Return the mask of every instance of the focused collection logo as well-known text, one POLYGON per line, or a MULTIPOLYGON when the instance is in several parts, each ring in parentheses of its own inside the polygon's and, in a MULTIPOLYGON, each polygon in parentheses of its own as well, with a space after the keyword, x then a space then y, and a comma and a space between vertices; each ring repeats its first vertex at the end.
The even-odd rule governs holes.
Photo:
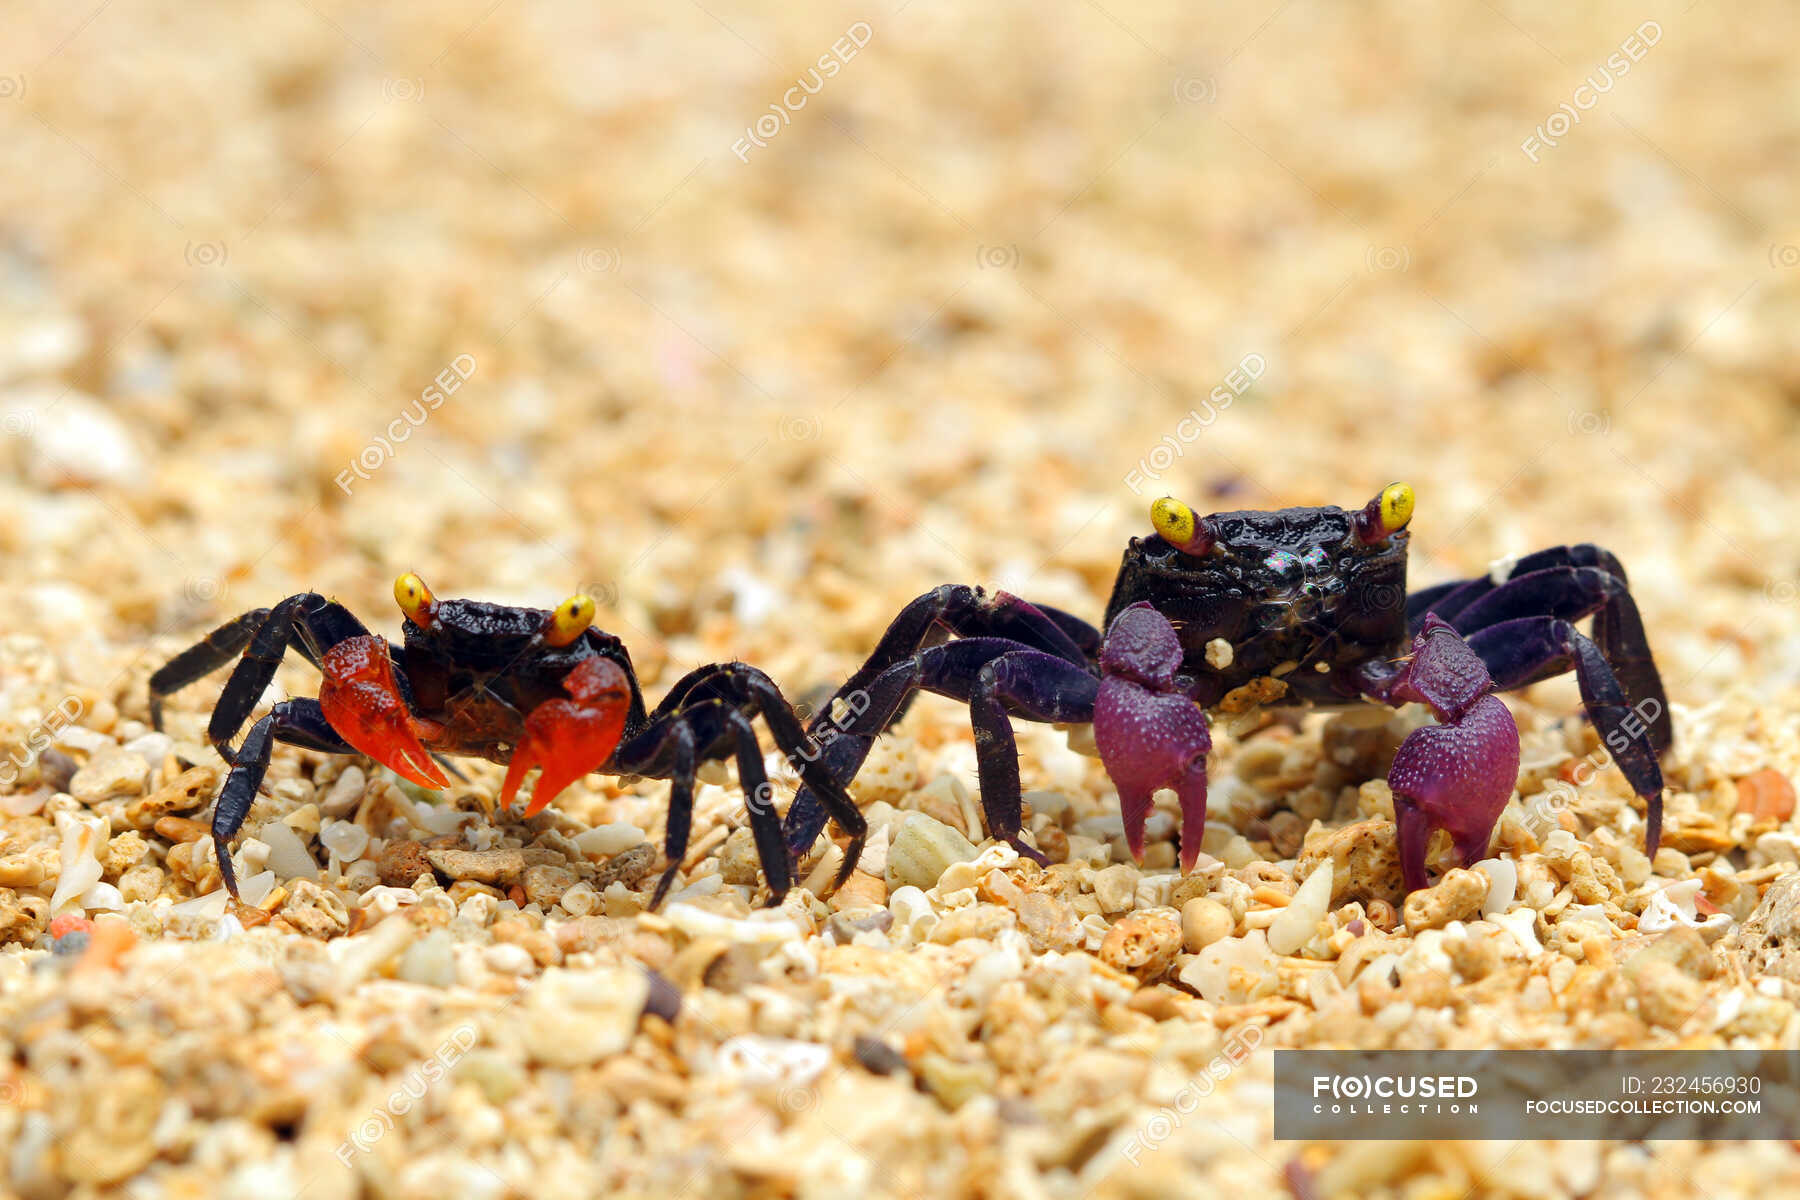
POLYGON ((1470 1075, 1420 1075, 1314 1074, 1311 1081, 1314 1113, 1337 1115, 1402 1115, 1477 1114, 1480 1106, 1473 1102, 1479 1091, 1479 1081, 1470 1075))

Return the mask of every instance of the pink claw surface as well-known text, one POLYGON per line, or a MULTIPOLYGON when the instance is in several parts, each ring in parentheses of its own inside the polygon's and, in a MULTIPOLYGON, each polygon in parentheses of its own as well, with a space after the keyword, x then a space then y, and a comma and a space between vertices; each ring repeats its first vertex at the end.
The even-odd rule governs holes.
POLYGON ((1191 870, 1197 858, 1206 815, 1207 787, 1206 757, 1212 745, 1206 713, 1175 684, 1183 655, 1179 640, 1169 620, 1145 601, 1122 610, 1108 631, 1099 657, 1103 676, 1095 703, 1094 736, 1103 764, 1119 792, 1127 843, 1135 859, 1142 860, 1146 822, 1156 790, 1166 787, 1176 790, 1182 813, 1181 859, 1184 871, 1191 870))
POLYGON ((1387 778, 1393 791, 1403 876, 1408 892, 1426 886, 1426 850, 1433 828, 1447 831, 1466 866, 1485 856, 1496 824, 1517 783, 1521 747, 1516 724, 1505 704, 1491 694, 1492 682, 1480 659, 1448 623, 1429 615, 1412 645, 1413 658, 1396 681, 1391 699, 1420 701, 1430 706, 1441 723, 1413 730, 1400 745, 1387 778))

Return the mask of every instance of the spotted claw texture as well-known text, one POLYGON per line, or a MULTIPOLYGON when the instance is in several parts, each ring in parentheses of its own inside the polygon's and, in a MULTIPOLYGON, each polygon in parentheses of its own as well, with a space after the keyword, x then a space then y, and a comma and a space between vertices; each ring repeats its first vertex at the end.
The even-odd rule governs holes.
POLYGON ((1184 655, 1176 632, 1165 616, 1145 601, 1122 609, 1107 632, 1099 657, 1102 674, 1093 719, 1095 741, 1108 774, 1118 789, 1128 845, 1134 857, 1142 860, 1146 822, 1155 791, 1166 786, 1177 791, 1182 814, 1181 860, 1184 870, 1191 870, 1197 858, 1206 814, 1207 785, 1206 758, 1212 744, 1205 712, 1179 687, 1176 676, 1184 655))
POLYGON ((1423 702, 1431 708, 1441 723, 1413 730, 1400 745, 1387 778, 1393 792, 1403 877, 1408 892, 1426 886, 1426 847, 1433 828, 1447 831, 1466 866, 1485 856, 1493 830, 1517 783, 1521 747, 1516 724, 1506 706, 1491 693, 1493 684, 1482 661, 1447 622, 1429 615, 1412 644, 1412 659, 1395 679, 1390 698, 1423 702))

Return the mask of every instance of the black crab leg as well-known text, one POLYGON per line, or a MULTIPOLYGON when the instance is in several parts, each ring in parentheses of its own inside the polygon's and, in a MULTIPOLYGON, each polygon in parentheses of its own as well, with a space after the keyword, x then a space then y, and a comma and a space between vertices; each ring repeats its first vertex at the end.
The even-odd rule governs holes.
POLYGON ((220 668, 240 655, 255 633, 268 618, 271 610, 264 608, 243 613, 219 626, 197 643, 168 661, 151 676, 149 682, 149 711, 153 728, 159 731, 163 729, 163 703, 168 695, 220 668))
POLYGON ((958 636, 1002 638, 1044 651, 1085 667, 1091 656, 1082 641, 1097 649, 1100 639, 1098 631, 1067 614, 1041 608, 1003 591, 989 595, 978 586, 943 585, 909 602, 892 621, 868 659, 837 691, 840 698, 865 688, 885 670, 927 646, 935 628, 958 636))
POLYGON ((152 695, 164 695, 210 672, 230 657, 219 658, 219 652, 234 641, 244 650, 221 693, 208 725, 208 737, 228 763, 236 760, 229 744, 248 719, 288 650, 295 649, 316 666, 328 648, 352 637, 366 636, 369 630, 344 607, 313 592, 290 596, 269 610, 246 638, 240 628, 254 613, 226 624, 197 646, 177 658, 151 678, 152 695))
POLYGON ((724 720, 735 739, 739 781, 745 796, 747 812, 759 858, 770 888, 770 904, 778 904, 788 891, 792 882, 788 858, 781 837, 780 818, 773 805, 773 793, 767 779, 760 746, 749 717, 741 711, 728 706, 723 709, 724 720))
POLYGON ((1574 669, 1586 711, 1623 775, 1646 804, 1646 852, 1653 856, 1660 841, 1664 781, 1658 758, 1648 733, 1650 722, 1637 711, 1600 648, 1566 620, 1545 615, 1503 621, 1466 635, 1467 642, 1485 664, 1497 690, 1509 690, 1574 669))
POLYGON ((294 699, 280 702, 250 727, 216 803, 211 825, 216 857, 224 883, 233 898, 238 898, 238 886, 229 850, 231 841, 240 830, 254 802, 270 760, 274 741, 334 754, 354 754, 359 753, 339 737, 327 721, 317 699, 294 699))
MULTIPOLYGON (((1006 592, 988 594, 978 587, 945 584, 910 601, 894 619, 865 663, 843 684, 807 727, 809 734, 826 747, 823 757, 832 777, 845 787, 854 778, 875 737, 902 718, 917 690, 938 690, 922 684, 899 691, 887 706, 874 699, 878 681, 927 650, 940 644, 945 636, 1006 642, 1010 649, 1038 650, 1085 670, 1098 651, 1102 635, 1089 624, 1060 610, 1032 604, 1006 592)), ((803 853, 816 839, 827 819, 809 782, 789 809, 783 833, 791 853, 803 853)), ((968 700, 966 686, 953 697, 968 700)))
POLYGON ((313 592, 292 595, 272 608, 251 611, 224 624, 155 673, 150 681, 152 715, 159 729, 162 698, 218 668, 242 651, 209 720, 208 739, 232 769, 215 805, 213 823, 215 850, 224 880, 234 898, 238 893, 229 855, 229 841, 241 827, 265 775, 274 740, 333 753, 358 753, 335 733, 315 700, 283 701, 254 724, 238 750, 230 744, 246 723, 288 650, 295 650, 317 667, 325 651, 345 639, 367 635, 366 627, 342 606, 313 592))
POLYGON ((1416 634, 1426 613, 1435 613, 1467 636, 1484 627, 1527 616, 1549 616, 1572 622, 1593 615, 1593 639, 1631 703, 1655 708, 1642 716, 1652 749, 1659 756, 1667 751, 1673 740, 1672 721, 1663 684, 1623 567, 1612 553, 1591 543, 1539 550, 1518 560, 1505 580, 1499 583, 1487 576, 1452 582, 1414 593, 1408 599, 1409 626, 1416 634))
POLYGON ((651 725, 614 751, 613 765, 619 773, 669 779, 671 783, 669 812, 666 822, 664 850, 668 865, 658 884, 651 902, 651 909, 658 907, 668 890, 686 852, 692 821, 695 776, 699 760, 696 732, 691 721, 677 715, 667 717, 651 725))
POLYGON ((679 680, 647 720, 644 728, 615 751, 612 767, 620 773, 670 777, 674 782, 665 850, 671 861, 652 904, 660 902, 685 851, 692 810, 692 777, 699 760, 713 749, 723 734, 734 739, 742 785, 762 867, 770 883, 772 900, 779 902, 791 885, 792 873, 751 719, 761 714, 779 750, 793 764, 805 784, 818 792, 827 814, 852 837, 833 887, 841 885, 855 866, 867 837, 867 822, 823 762, 790 705, 770 676, 746 663, 734 662, 700 668, 679 680))
MULTIPOLYGON (((824 744, 837 778, 852 778, 895 711, 922 690, 968 704, 975 735, 982 804, 992 835, 1005 839, 1028 856, 1042 857, 1021 840, 1022 816, 1016 746, 1010 716, 1045 722, 1085 723, 1092 720, 1099 681, 1086 667, 1001 637, 969 637, 930 647, 888 667, 860 693, 863 702, 845 723, 822 730, 816 723, 811 733, 824 744)), ((791 809, 785 832, 789 849, 802 850, 817 836, 817 827, 798 826, 793 817, 804 791, 791 809), (811 837, 798 844, 795 838, 810 831, 811 837)))
POLYGON ((1021 853, 1043 865, 1049 860, 1022 840, 1023 809, 1016 743, 1009 715, 1046 723, 1091 723, 1101 682, 1096 676, 1056 656, 1033 650, 1013 650, 981 666, 970 701, 970 713, 975 735, 981 800, 991 836, 1004 839, 1021 853))

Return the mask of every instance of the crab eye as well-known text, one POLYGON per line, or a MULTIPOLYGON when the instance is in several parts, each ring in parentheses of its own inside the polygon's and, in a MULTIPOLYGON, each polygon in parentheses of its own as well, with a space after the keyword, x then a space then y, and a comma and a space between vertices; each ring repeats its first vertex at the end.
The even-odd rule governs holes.
POLYGON ((422 579, 417 574, 409 572, 398 577, 394 585, 394 593, 397 604, 408 620, 421 627, 428 625, 432 618, 432 610, 436 602, 434 597, 422 579))
POLYGON ((1206 555, 1213 547, 1215 540, 1210 520, 1197 516, 1189 506, 1170 497, 1163 497, 1153 502, 1151 509, 1151 521, 1158 535, 1182 552, 1195 556, 1206 555))
POLYGON ((551 615, 549 625, 544 634, 545 641, 554 646, 565 646, 577 639, 590 625, 595 613, 595 601, 585 594, 577 594, 562 602, 551 615))
POLYGON ((1357 533, 1364 543, 1373 543, 1385 539, 1406 526, 1413 514, 1416 494, 1408 484, 1397 482, 1388 486, 1356 516, 1357 533))

